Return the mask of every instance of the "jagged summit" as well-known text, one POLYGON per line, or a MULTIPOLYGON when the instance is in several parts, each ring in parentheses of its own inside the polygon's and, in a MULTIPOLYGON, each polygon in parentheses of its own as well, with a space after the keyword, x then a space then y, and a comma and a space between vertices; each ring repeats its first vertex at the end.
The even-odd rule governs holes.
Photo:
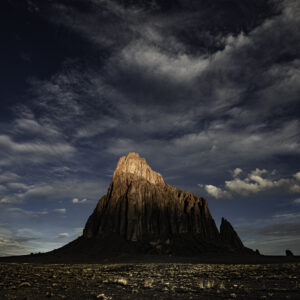
POLYGON ((113 175, 113 180, 118 176, 126 176, 126 174, 132 174, 137 177, 142 178, 153 184, 164 184, 164 180, 160 174, 152 170, 150 166, 147 163, 145 159, 140 157, 138 153, 132 152, 130 152, 127 156, 123 156, 120 158, 116 168, 113 175))

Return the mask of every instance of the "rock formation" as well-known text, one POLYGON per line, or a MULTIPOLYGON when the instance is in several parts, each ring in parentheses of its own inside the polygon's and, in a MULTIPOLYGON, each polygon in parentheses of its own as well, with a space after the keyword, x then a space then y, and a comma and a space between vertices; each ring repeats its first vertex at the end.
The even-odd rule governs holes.
POLYGON ((231 224, 224 218, 222 218, 220 229, 220 238, 222 243, 228 246, 233 250, 240 250, 244 248, 244 246, 235 230, 233 228, 231 224))
POLYGON ((169 253, 181 255, 187 255, 210 251, 226 251, 241 252, 246 249, 228 221, 222 219, 221 228, 219 232, 213 219, 210 214, 206 200, 191 193, 180 190, 165 183, 161 175, 150 168, 145 159, 140 157, 137 153, 131 153, 120 158, 114 173, 107 194, 100 199, 94 211, 87 221, 83 234, 82 240, 94 240, 108 250, 111 244, 123 245, 123 242, 138 251, 144 253, 169 253))

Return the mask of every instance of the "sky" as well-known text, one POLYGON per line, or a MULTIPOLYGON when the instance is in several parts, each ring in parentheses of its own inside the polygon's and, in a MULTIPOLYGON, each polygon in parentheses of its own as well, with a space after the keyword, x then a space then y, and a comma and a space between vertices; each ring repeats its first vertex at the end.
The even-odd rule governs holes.
POLYGON ((81 235, 85 223, 100 198, 106 192, 119 157, 133 151, 145 157, 152 169, 160 173, 168 184, 190 191, 207 199, 211 213, 218 226, 223 216, 232 223, 245 245, 264 254, 284 255, 287 248, 300 256, 300 34, 300 2, 296 0, 62 0, 2 0, 0 5, 1 41, 0 49, 0 256, 44 252, 61 246, 81 235))

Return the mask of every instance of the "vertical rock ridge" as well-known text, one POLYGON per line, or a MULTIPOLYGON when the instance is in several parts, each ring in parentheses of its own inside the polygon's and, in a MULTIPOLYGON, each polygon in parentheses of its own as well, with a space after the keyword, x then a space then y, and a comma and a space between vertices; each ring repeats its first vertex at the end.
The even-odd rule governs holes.
POLYGON ((220 238, 222 242, 230 247, 231 249, 236 250, 245 248, 243 244, 235 230, 233 228, 231 224, 224 218, 223 217, 221 222, 220 229, 220 238))

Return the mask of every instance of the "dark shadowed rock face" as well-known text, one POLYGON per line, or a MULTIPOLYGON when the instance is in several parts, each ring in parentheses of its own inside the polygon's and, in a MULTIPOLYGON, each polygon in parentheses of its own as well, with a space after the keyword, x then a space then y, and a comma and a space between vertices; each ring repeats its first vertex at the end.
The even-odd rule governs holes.
POLYGON ((107 194, 100 199, 93 213, 87 221, 82 238, 102 240, 109 244, 113 237, 118 237, 127 243, 138 245, 142 252, 185 254, 221 250, 242 250, 244 246, 230 224, 226 221, 222 222, 220 234, 209 211, 206 200, 191 193, 183 191, 166 184, 160 174, 152 170, 145 160, 135 153, 129 153, 128 155, 120 158, 107 194))
POLYGON ((220 229, 220 238, 222 242, 222 243, 227 245, 233 250, 240 250, 244 249, 244 246, 235 230, 234 230, 232 226, 226 219, 222 218, 220 229))

